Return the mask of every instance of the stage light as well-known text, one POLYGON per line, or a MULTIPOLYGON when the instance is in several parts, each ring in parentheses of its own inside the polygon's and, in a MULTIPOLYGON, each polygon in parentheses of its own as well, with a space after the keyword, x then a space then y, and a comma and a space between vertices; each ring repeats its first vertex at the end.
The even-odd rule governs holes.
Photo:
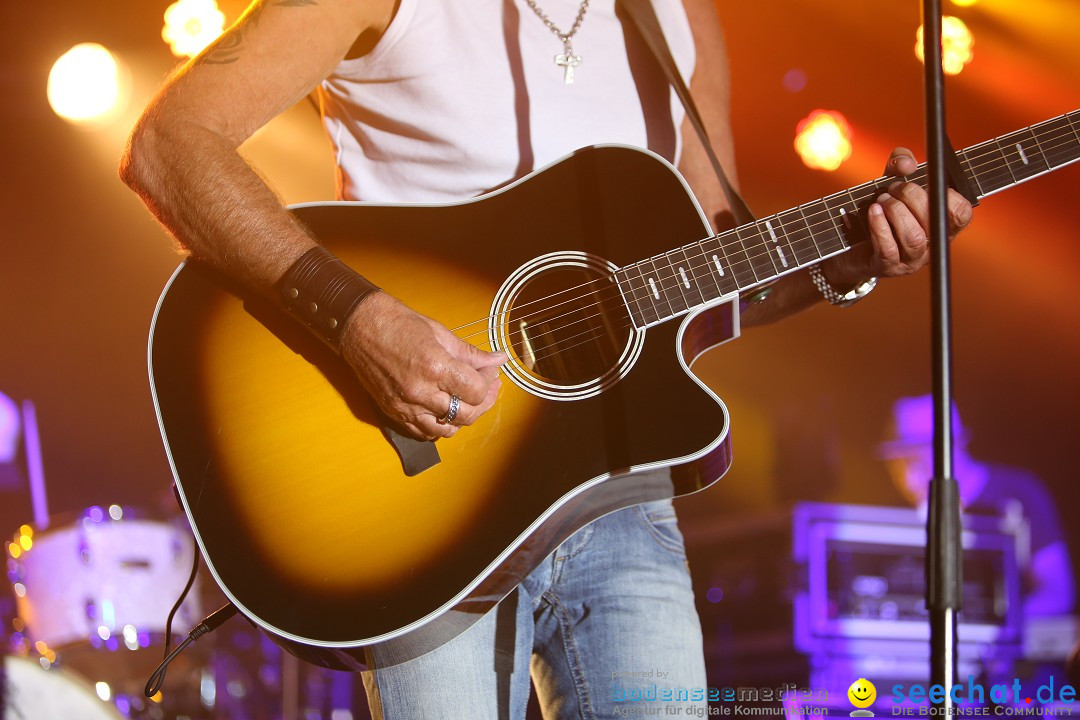
POLYGON ((47 96, 53 110, 61 117, 73 123, 83 125, 101 125, 116 117, 126 107, 128 90, 123 69, 115 57, 104 47, 95 43, 82 43, 73 47, 55 62, 49 75, 47 86, 47 96))
MULTIPOLYGON (((973 58, 973 35, 964 22, 955 16, 943 16, 942 21, 942 62, 943 70, 946 74, 955 75, 960 73, 963 69, 973 58)), ((924 61, 923 41, 924 30, 921 25, 917 31, 915 52, 920 61, 924 61)))
POLYGON ((173 54, 179 57, 193 57, 214 41, 223 31, 226 17, 219 9, 215 0, 178 0, 167 8, 164 14, 164 26, 162 30, 162 38, 169 44, 173 54))
POLYGON ((841 113, 833 111, 815 110, 798 124, 794 146, 804 163, 812 169, 835 170, 851 156, 852 150, 851 140, 852 132, 850 125, 841 113))

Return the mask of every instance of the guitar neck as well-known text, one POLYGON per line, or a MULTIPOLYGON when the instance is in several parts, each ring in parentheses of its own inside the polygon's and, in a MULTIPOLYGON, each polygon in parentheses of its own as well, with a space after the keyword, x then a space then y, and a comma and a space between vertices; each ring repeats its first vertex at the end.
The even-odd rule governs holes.
MULTIPOLYGON (((723 296, 745 291, 848 250, 863 235, 860 213, 897 178, 883 177, 627 266, 615 271, 615 277, 636 326, 645 327, 669 320, 723 296)), ((959 151, 956 156, 971 186, 980 199, 1080 160, 1080 109, 1041 123, 959 151)), ((925 163, 905 179, 927 186, 927 168, 925 163)))

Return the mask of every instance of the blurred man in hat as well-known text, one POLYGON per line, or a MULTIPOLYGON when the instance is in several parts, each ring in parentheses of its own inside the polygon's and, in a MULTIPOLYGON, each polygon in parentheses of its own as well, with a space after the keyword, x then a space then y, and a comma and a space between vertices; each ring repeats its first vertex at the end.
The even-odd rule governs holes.
MULTIPOLYGON (((1026 554, 1023 591, 1025 617, 1067 614, 1072 611, 1075 597, 1073 571, 1059 516, 1053 499, 1041 481, 1033 474, 1023 469, 982 462, 972 457, 968 451, 969 434, 954 403, 952 410, 954 460, 953 469, 958 484, 961 504, 965 513, 996 516, 1025 523, 1029 530, 1027 548, 1021 547, 1021 562, 1026 554)), ((897 488, 916 506, 925 507, 933 471, 933 404, 931 395, 900 398, 893 404, 893 438, 880 446, 880 453, 897 488)))

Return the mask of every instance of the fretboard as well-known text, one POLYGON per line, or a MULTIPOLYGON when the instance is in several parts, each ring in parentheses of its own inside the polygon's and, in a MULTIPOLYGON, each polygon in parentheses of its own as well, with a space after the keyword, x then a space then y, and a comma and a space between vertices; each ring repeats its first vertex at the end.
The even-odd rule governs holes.
MULTIPOLYGON (((623 267, 614 274, 636 326, 642 328, 671 319, 726 295, 739 293, 848 250, 864 233, 860 213, 897 178, 884 177, 623 267)), ((979 199, 1080 160, 1080 109, 958 152, 958 161, 979 199)), ((924 163, 906 179, 926 187, 927 169, 924 163)))

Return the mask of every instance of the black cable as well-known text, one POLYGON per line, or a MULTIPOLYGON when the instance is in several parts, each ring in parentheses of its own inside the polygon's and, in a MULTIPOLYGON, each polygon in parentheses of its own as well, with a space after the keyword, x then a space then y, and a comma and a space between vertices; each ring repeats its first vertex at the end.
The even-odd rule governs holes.
POLYGON ((170 653, 164 659, 151 676, 144 689, 144 695, 148 698, 152 698, 160 689, 164 682, 168 666, 186 647, 205 635, 214 630, 239 611, 232 603, 228 603, 210 615, 190 631, 187 638, 170 653))
POLYGON ((200 552, 197 543, 193 542, 193 559, 192 568, 186 584, 176 602, 167 617, 165 632, 165 645, 163 657, 168 658, 172 632, 172 623, 176 614, 190 591, 196 578, 199 565, 200 552))
POLYGON ((197 543, 193 543, 193 559, 191 571, 186 584, 168 615, 165 630, 165 646, 162 661, 151 676, 144 689, 145 696, 149 698, 154 696, 163 685, 168 666, 186 647, 204 635, 215 629, 237 612, 237 608, 230 603, 211 614, 189 632, 188 637, 170 653, 172 638, 172 622, 194 584, 198 572, 200 553, 197 543))

